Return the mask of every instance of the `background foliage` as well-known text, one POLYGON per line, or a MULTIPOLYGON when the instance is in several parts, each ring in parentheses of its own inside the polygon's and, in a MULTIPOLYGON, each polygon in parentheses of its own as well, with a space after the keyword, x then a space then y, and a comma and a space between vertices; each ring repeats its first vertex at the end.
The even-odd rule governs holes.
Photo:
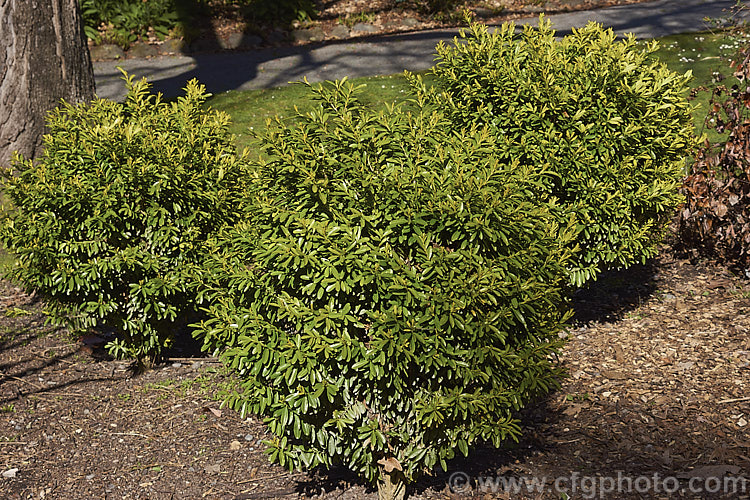
POLYGON ((150 0, 145 2, 141 0, 79 0, 84 24, 84 30, 88 38, 97 43, 105 41, 114 43, 125 47, 139 39, 147 37, 151 31, 162 40, 173 30, 179 26, 181 19, 174 0, 150 0))
POLYGON ((140 39, 146 39, 151 35, 162 39, 171 34, 183 36, 190 38, 199 32, 201 27, 208 24, 210 19, 226 17, 243 19, 250 22, 278 25, 287 25, 294 19, 307 19, 315 16, 314 3, 310 0, 147 0, 80 0, 85 32, 89 38, 96 43, 107 42, 118 44, 126 48, 132 43, 140 39))

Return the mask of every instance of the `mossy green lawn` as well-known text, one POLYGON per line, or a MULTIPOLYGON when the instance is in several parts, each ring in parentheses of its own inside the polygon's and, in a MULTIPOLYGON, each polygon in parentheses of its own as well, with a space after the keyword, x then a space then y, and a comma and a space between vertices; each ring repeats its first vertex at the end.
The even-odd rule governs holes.
MULTIPOLYGON (((729 64, 741 46, 750 43, 750 36, 722 31, 694 33, 667 36, 659 39, 660 47, 655 55, 671 69, 678 72, 692 71, 693 77, 691 84, 692 89, 702 87, 714 88, 717 84, 723 84, 729 87, 738 82, 732 75, 733 71, 729 64)), ((714 130, 707 130, 703 126, 711 93, 704 91, 697 93, 693 102, 693 115, 696 128, 696 134, 700 135, 706 133, 712 142, 719 141, 723 136, 714 130)))
MULTIPOLYGON (((237 144, 240 149, 244 147, 253 147, 253 133, 266 127, 267 120, 272 119, 277 116, 287 122, 295 120, 298 113, 305 113, 315 108, 318 104, 311 99, 309 89, 306 85, 295 84, 278 88, 246 91, 229 91, 213 96, 207 103, 215 109, 229 113, 232 118, 230 130, 237 138, 237 144)), ((403 74, 351 79, 355 86, 365 86, 359 100, 363 103, 379 109, 408 97, 409 86, 403 74)))

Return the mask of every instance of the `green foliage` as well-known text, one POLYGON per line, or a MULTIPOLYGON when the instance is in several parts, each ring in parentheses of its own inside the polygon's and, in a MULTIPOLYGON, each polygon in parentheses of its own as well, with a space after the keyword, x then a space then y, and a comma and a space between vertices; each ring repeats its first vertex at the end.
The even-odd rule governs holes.
POLYGON ((255 194, 248 204, 249 220, 225 231, 207 254, 201 299, 206 302, 207 319, 196 327, 206 350, 217 352, 241 376, 241 388, 226 401, 233 409, 263 415, 274 437, 268 444, 271 460, 291 469, 341 464, 373 482, 395 472, 409 481, 480 442, 498 444, 520 433, 512 414, 533 396, 555 386, 559 372, 552 358, 561 344, 557 334, 567 316, 561 289, 566 280, 572 227, 560 227, 545 207, 528 202, 547 174, 543 169, 498 159, 493 152, 493 139, 486 129, 473 126, 454 134, 444 116, 420 102, 373 111, 359 102, 355 87, 344 81, 315 88, 314 92, 321 105, 286 127, 279 120, 261 136, 265 159, 257 165, 255 194))
POLYGON ((278 25, 288 25, 293 21, 298 20, 303 21, 316 17, 315 2, 311 0, 242 0, 237 2, 244 18, 258 22, 266 22, 278 25))
POLYGON ((205 89, 195 81, 188 82, 185 96, 169 104, 148 92, 149 84, 126 77, 129 93, 124 104, 101 99, 77 107, 66 103, 50 114, 43 156, 32 163, 17 156, 5 174, 4 190, 16 208, 4 214, 0 231, 1 242, 16 255, 17 264, 9 273, 29 291, 37 292, 47 302, 52 320, 78 331, 101 325, 114 330, 118 336, 108 347, 117 357, 133 357, 145 366, 155 359, 171 340, 176 322, 185 321, 193 306, 186 285, 189 278, 185 271, 202 256, 204 241, 222 225, 237 218, 236 200, 243 189, 243 157, 237 157, 228 128, 228 115, 204 110, 205 89))
POLYGON ((178 29, 184 34, 196 33, 208 18, 239 18, 250 21, 283 25, 288 25, 291 21, 308 19, 315 16, 315 8, 313 0, 125 0, 79 0, 86 36, 96 43, 109 42, 128 48, 130 44, 151 34, 163 39, 178 29))
POLYGON ((413 3, 416 7, 419 10, 429 14, 444 14, 449 13, 465 2, 462 0, 417 0, 413 3))
POLYGON ((174 0, 79 0, 86 35, 96 43, 100 43, 103 39, 100 29, 104 32, 104 40, 113 42, 126 48, 138 39, 147 37, 151 29, 162 40, 181 22, 174 0))
POLYGON ((655 43, 641 46, 631 37, 617 42, 612 31, 593 23, 558 41, 548 22, 541 18, 539 30, 527 26, 518 38, 511 23, 490 34, 485 26, 475 24, 456 41, 455 46, 438 45, 437 65, 432 69, 436 88, 426 88, 415 77, 413 86, 420 95, 444 107, 458 130, 477 124, 488 124, 496 139, 496 150, 499 157, 552 170, 536 196, 540 203, 558 199, 563 220, 575 213, 578 223, 580 252, 570 270, 572 283, 579 286, 605 269, 626 267, 654 256, 669 219, 681 199, 678 190, 686 153, 693 143, 690 108, 686 99, 690 74, 678 75, 649 57, 657 48, 655 43))
MULTIPOLYGON (((718 259, 740 269, 750 276, 750 263, 750 112, 750 88, 745 84, 735 85, 730 88, 720 85, 713 89, 705 122, 706 127, 728 136, 724 142, 712 143, 707 139, 699 150, 689 175, 685 178, 682 189, 687 201, 680 214, 680 242, 684 250, 697 249, 702 255, 718 259)), ((735 56, 736 63, 734 76, 741 82, 746 82, 750 77, 750 44, 745 43, 735 56)), ((747 28, 742 24, 735 31, 747 28)))

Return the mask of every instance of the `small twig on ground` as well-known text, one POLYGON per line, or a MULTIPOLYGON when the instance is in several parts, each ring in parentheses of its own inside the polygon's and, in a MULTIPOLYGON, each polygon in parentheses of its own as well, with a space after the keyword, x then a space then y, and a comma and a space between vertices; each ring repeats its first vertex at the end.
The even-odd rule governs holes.
POLYGON ((152 437, 144 435, 139 433, 131 432, 124 433, 118 432, 109 432, 106 434, 115 435, 129 436, 136 437, 140 437, 148 439, 152 439, 152 437))
POLYGON ((740 398, 727 399, 719 401, 718 400, 718 404, 722 404, 739 402, 750 401, 750 397, 742 397, 740 398))
POLYGON ((583 440, 583 438, 578 438, 576 439, 564 441, 558 441, 554 444, 569 444, 583 440))
POLYGON ((37 388, 38 389, 43 390, 48 389, 48 388, 21 378, 15 376, 3 374, 1 374, 0 377, 4 377, 4 378, 16 380, 30 385, 37 388))
POLYGON ((147 465, 141 465, 131 466, 130 469, 131 471, 135 470, 139 470, 150 469, 157 467, 165 467, 167 466, 180 468, 184 468, 185 466, 184 464, 180 464, 169 462, 165 463, 154 463, 147 465))
POLYGON ((40 354, 35 352, 32 354, 39 359, 48 360, 55 360, 61 362, 67 363, 71 365, 77 364, 78 363, 74 362, 58 357, 40 354))
POLYGON ((240 498, 245 500, 256 499, 277 498, 292 495, 298 493, 293 489, 288 489, 284 490, 280 490, 266 491, 254 493, 244 493, 240 498))
POLYGON ((58 396, 65 396, 82 397, 86 397, 87 395, 85 394, 69 392, 51 392, 58 387, 54 386, 50 386, 45 392, 49 394, 49 395, 58 396))
POLYGON ((213 357, 205 357, 207 358, 199 357, 171 357, 166 359, 167 361, 172 362, 199 362, 214 363, 218 363, 222 361, 219 358, 213 357))

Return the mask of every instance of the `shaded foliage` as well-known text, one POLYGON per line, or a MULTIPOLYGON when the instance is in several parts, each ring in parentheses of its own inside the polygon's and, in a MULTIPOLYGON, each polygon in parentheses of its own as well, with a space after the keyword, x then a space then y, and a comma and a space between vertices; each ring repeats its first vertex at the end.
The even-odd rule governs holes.
POLYGON ((202 27, 210 26, 209 19, 226 17, 242 19, 249 22, 285 25, 296 19, 307 19, 315 16, 315 6, 311 0, 150 0, 145 2, 141 0, 80 0, 86 35, 96 43, 111 42, 127 48, 130 44, 140 39, 146 39, 150 34, 162 39, 171 34, 184 36, 191 38, 197 34, 202 27))

